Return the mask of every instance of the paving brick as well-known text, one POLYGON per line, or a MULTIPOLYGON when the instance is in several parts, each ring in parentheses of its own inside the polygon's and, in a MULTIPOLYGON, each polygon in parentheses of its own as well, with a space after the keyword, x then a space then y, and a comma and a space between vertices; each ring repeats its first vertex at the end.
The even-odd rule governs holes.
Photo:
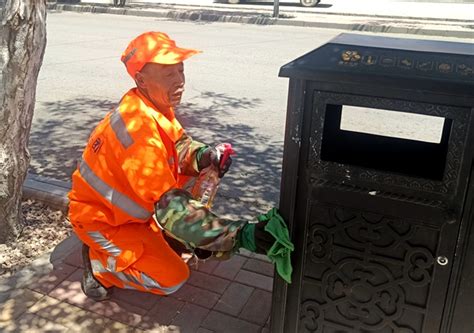
POLYGON ((178 315, 178 316, 173 319, 172 324, 175 326, 179 327, 179 333, 195 333, 210 310, 193 304, 186 304, 182 309, 178 315))
POLYGON ((214 268, 213 275, 217 276, 231 280, 233 280, 237 274, 244 264, 247 259, 248 258, 246 258, 242 256, 235 256, 230 259, 225 261, 222 261, 215 269, 214 268))
POLYGON ((81 251, 83 242, 77 237, 75 233, 72 233, 70 236, 55 246, 54 251, 50 255, 50 262, 56 265, 56 264, 63 263, 65 259, 68 255, 74 251, 81 251))
POLYGON ((249 258, 251 258, 253 254, 254 253, 250 251, 243 248, 242 248, 240 249, 239 250, 239 255, 249 258))
POLYGON ((9 322, 0 323, 0 331, 3 333, 18 332, 22 332, 29 333, 38 332, 59 333, 67 331, 67 327, 48 320, 35 315, 31 313, 26 313, 13 321, 7 321, 9 322))
POLYGON ((215 311, 211 311, 205 319, 201 325, 202 327, 213 331, 217 333, 256 333, 260 331, 260 327, 259 326, 231 316, 215 311))
POLYGON ((214 309, 228 314, 236 316, 240 313, 242 309, 249 299, 253 292, 254 288, 248 286, 233 282, 226 290, 218 302, 214 309))
POLYGON ((0 303, 0 322, 4 322, 13 321, 28 310, 32 306, 39 300, 44 296, 39 293, 26 289, 19 289, 9 293, 9 297, 0 303))
POLYGON ((191 271, 190 277, 188 281, 189 284, 221 294, 222 294, 230 283, 230 281, 217 277, 211 275, 196 271, 191 271))
POLYGON ((81 253, 82 246, 78 247, 75 247, 73 251, 65 258, 63 262, 69 265, 74 266, 79 268, 83 267, 82 258, 82 251, 81 253))
POLYGON ((211 291, 202 289, 188 284, 186 284, 176 292, 170 296, 184 301, 193 303, 210 309, 216 304, 219 299, 220 295, 211 291))
POLYGON ((268 257, 268 256, 262 254, 252 253, 251 253, 250 257, 258 260, 266 262, 271 263, 271 261, 268 257))
POLYGON ((273 283, 273 278, 263 275, 248 271, 244 270, 241 270, 238 274, 235 279, 236 282, 238 282, 269 291, 272 291, 273 283))
POLYGON ((264 275, 268 276, 273 277, 274 273, 274 265, 270 263, 264 261, 258 260, 251 258, 252 259, 248 259, 246 263, 244 264, 243 269, 247 270, 264 275))
POLYGON ((111 326, 115 327, 119 331, 124 330, 128 327, 123 324, 115 322, 105 317, 82 309, 76 306, 58 300, 48 296, 45 296, 28 310, 29 313, 33 313, 38 316, 62 325, 68 328, 68 332, 76 332, 101 333, 107 331, 111 326))
POLYGON ((268 292, 258 289, 256 289, 253 293, 245 306, 239 316, 241 318, 261 325, 265 325, 270 315, 271 309, 271 305, 272 293, 268 292))
POLYGON ((193 269, 204 273, 211 274, 212 274, 213 270, 219 265, 220 261, 211 259, 208 260, 203 262, 199 262, 197 268, 198 269, 193 269))
POLYGON ((212 331, 201 327, 195 332, 198 333, 215 333, 212 331))
POLYGON ((150 310, 159 300, 162 296, 157 295, 155 294, 126 289, 115 288, 112 296, 112 300, 116 300, 131 304, 147 310, 150 310))
POLYGON ((141 321, 141 317, 146 314, 146 310, 125 302, 117 300, 109 300, 101 302, 96 302, 84 295, 80 287, 80 281, 82 277, 83 271, 79 269, 68 277, 49 293, 49 296, 68 303, 117 321, 130 325, 135 325, 141 321))
POLYGON ((158 327, 151 329, 144 330, 135 328, 133 331, 129 331, 125 333, 131 333, 129 332, 136 333, 180 333, 180 331, 178 327, 172 326, 162 326, 158 327))
POLYGON ((96 302, 88 306, 87 310, 98 314, 119 322, 132 326, 136 326, 142 321, 142 317, 146 314, 147 311, 141 308, 132 305, 127 303, 116 301, 106 300, 108 301, 96 302))
POLYGON ((82 307, 92 303, 93 301, 88 299, 86 295, 82 291, 80 286, 80 282, 82 278, 83 272, 81 269, 78 269, 70 275, 51 291, 48 295, 59 300, 82 307))
POLYGON ((141 323, 137 326, 142 329, 149 330, 158 330, 170 324, 172 321, 185 305, 185 302, 176 299, 168 296, 163 296, 146 315, 142 317, 141 323))
POLYGON ((53 270, 48 274, 43 276, 37 280, 32 282, 27 288, 43 294, 47 294, 66 278, 74 272, 78 268, 65 264, 60 264, 55 266, 53 270))

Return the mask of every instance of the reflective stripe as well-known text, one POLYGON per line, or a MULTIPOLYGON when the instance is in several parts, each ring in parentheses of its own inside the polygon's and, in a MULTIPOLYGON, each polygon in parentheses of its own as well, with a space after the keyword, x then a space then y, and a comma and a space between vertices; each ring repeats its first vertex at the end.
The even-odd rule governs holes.
POLYGON ((101 263, 99 260, 90 260, 91 262, 91 266, 94 274, 95 273, 105 273, 109 271, 105 269, 105 268, 101 263))
POLYGON ((110 123, 113 130, 117 138, 120 142, 124 148, 127 148, 133 144, 134 142, 128 131, 125 123, 120 113, 118 107, 112 114, 110 118, 110 123))
POLYGON ((175 292, 179 289, 184 285, 185 281, 173 287, 163 287, 156 281, 144 273, 141 273, 141 278, 143 282, 131 274, 127 274, 123 272, 116 272, 104 267, 99 260, 91 260, 92 269, 94 273, 108 273, 112 274, 116 277, 123 282, 126 289, 131 289, 140 290, 129 283, 133 283, 144 288, 148 290, 152 289, 161 291, 165 294, 170 294, 175 292))
POLYGON ((107 184, 96 175, 84 160, 81 160, 79 171, 82 176, 93 189, 103 196, 103 197, 114 205, 133 217, 140 220, 146 220, 151 217, 151 213, 136 203, 131 199, 125 195, 117 191, 107 184))
POLYGON ((137 284, 135 285, 143 286, 143 284, 139 279, 134 276, 130 274, 127 274, 123 272, 121 273, 124 275, 125 279, 132 283, 137 284))
POLYGON ((107 239, 99 232, 95 232, 91 231, 92 232, 87 232, 88 236, 105 251, 111 256, 117 256, 121 254, 122 253, 121 249, 114 245, 111 241, 107 239))
POLYGON ((116 271, 116 258, 112 256, 109 256, 107 259, 107 269, 111 271, 116 271))
POLYGON ((130 284, 130 282, 134 283, 139 286, 143 286, 141 282, 133 276, 122 272, 109 272, 113 274, 120 280, 124 283, 126 289, 130 289, 141 290, 136 287, 130 284))
POLYGON ((143 286, 148 289, 157 289, 161 291, 165 294, 170 294, 175 292, 182 287, 182 286, 185 282, 185 281, 173 287, 163 287, 155 280, 150 277, 144 273, 141 273, 141 277, 143 281, 143 286))
POLYGON ((124 274, 120 272, 112 272, 108 269, 105 268, 99 260, 91 260, 92 272, 95 273, 108 273, 112 274, 116 276, 123 282, 126 282, 124 283, 124 287, 125 289, 129 289, 140 290, 130 285, 126 279, 124 278, 124 274))

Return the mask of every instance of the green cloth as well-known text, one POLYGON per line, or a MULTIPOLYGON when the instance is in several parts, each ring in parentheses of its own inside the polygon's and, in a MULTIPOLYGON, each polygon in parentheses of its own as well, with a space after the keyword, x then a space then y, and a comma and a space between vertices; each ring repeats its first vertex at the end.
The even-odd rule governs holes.
MULTIPOLYGON (((271 261, 275 264, 277 272, 287 283, 291 283, 292 268, 290 254, 294 250, 294 246, 290 240, 287 227, 284 221, 275 208, 273 208, 266 214, 259 215, 257 218, 258 222, 267 222, 264 228, 265 231, 272 235, 275 241, 271 248, 267 251, 267 255, 271 261)), ((257 249, 255 241, 255 229, 256 223, 249 223, 240 231, 239 236, 238 247, 244 248, 250 251, 255 252, 257 249)))
POLYGON ((256 246, 254 234, 255 234, 255 228, 256 224, 254 223, 247 223, 241 231, 238 236, 238 248, 244 248, 252 252, 256 252, 257 248, 256 246))
POLYGON ((291 263, 291 252, 294 251, 294 246, 289 237, 289 231, 283 219, 278 213, 276 208, 272 208, 267 214, 263 214, 257 217, 259 222, 268 221, 264 229, 265 231, 269 233, 275 238, 275 242, 272 247, 268 250, 267 255, 271 261, 275 264, 278 273, 287 283, 291 283, 292 266, 291 263))

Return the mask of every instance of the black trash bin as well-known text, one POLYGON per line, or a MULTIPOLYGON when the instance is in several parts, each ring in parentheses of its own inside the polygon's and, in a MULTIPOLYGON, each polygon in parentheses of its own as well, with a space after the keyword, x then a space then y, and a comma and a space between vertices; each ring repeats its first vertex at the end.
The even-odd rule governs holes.
POLYGON ((271 332, 452 332, 474 332, 474 231, 473 224, 474 176, 473 162, 474 148, 474 44, 391 38, 349 34, 342 34, 324 45, 282 67, 279 75, 290 78, 280 203, 280 211, 288 222, 295 249, 292 259, 294 268, 293 283, 289 285, 277 278, 274 283, 271 332))

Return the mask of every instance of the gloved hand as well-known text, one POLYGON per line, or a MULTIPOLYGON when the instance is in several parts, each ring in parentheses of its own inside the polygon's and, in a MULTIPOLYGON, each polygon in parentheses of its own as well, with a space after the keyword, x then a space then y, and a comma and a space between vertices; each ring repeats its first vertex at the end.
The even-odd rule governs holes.
POLYGON ((292 270, 290 254, 295 248, 290 239, 287 225, 274 207, 267 214, 262 214, 257 217, 258 223, 248 223, 239 233, 237 242, 237 246, 257 253, 264 254, 275 264, 278 273, 286 282, 291 283, 291 276, 292 270))
POLYGON ((274 237, 269 233, 265 231, 264 227, 265 228, 268 222, 269 221, 262 221, 255 224, 254 237, 255 239, 256 253, 266 255, 267 253, 273 245, 275 241, 274 237))
POLYGON ((268 250, 272 247, 275 241, 274 237, 269 233, 265 231, 265 227, 269 221, 262 221, 257 223, 249 222, 242 230, 239 235, 239 239, 240 243, 239 246, 253 252, 260 254, 267 254, 268 250))
POLYGON ((220 167, 220 156, 219 152, 215 148, 207 146, 202 148, 197 154, 197 159, 199 171, 200 171, 210 166, 211 164, 215 166, 219 169, 219 177, 222 178, 229 169, 232 163, 232 158, 229 156, 224 165, 220 167))

